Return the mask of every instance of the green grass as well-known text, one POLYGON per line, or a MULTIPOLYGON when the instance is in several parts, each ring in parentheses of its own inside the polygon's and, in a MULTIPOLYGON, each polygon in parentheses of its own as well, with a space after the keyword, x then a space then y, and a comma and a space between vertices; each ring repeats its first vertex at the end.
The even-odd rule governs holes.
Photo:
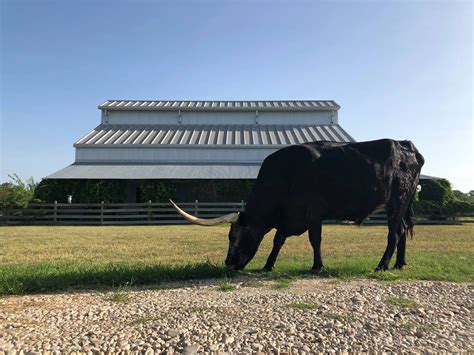
POLYGON ((409 309, 417 308, 421 308, 420 304, 413 300, 406 298, 402 297, 398 297, 392 296, 393 297, 388 297, 385 301, 390 304, 402 308, 411 308, 409 309))
POLYGON ((294 281, 294 279, 284 278, 280 278, 279 280, 278 278, 272 286, 273 289, 285 289, 290 287, 292 281, 294 281))
POLYGON ((434 324, 417 324, 417 329, 418 329, 425 333, 430 333, 435 331, 440 327, 434 324))
POLYGON ((319 305, 311 303, 298 302, 296 303, 292 303, 288 304, 288 307, 291 308, 301 310, 313 310, 318 308, 319 306, 319 305))
POLYGON ((434 324, 422 324, 417 322, 411 321, 406 321, 400 325, 400 328, 405 330, 408 331, 413 332, 415 329, 422 332, 423 333, 431 333, 439 329, 439 326, 434 324))
POLYGON ((107 301, 116 302, 128 303, 131 299, 130 291, 133 284, 133 279, 128 282, 121 283, 117 288, 113 287, 113 293, 105 298, 107 301))
POLYGON ((242 283, 242 287, 257 288, 259 288, 264 287, 264 283, 260 281, 252 280, 251 281, 247 281, 242 283))
POLYGON ((106 300, 114 302, 125 303, 129 302, 131 298, 129 294, 125 292, 114 292, 113 294, 106 298, 106 300))
POLYGON ((328 318, 340 321, 344 321, 350 323, 354 322, 356 319, 353 317, 349 315, 332 313, 325 314, 328 318))
POLYGON ((229 282, 230 281, 225 280, 217 284, 218 290, 225 292, 228 292, 236 290, 236 286, 229 282))
MULTIPOLYGON (((203 228, 198 226, 181 225, 177 226, 75 227, 0 227, 0 295, 40 293, 83 289, 110 290, 125 284, 142 285, 155 285, 169 281, 210 278, 221 278, 232 277, 233 273, 227 273, 223 264, 228 244, 227 235, 229 226, 203 228)), ((386 226, 324 226, 322 248, 325 267, 318 277, 338 279, 342 281, 357 278, 368 278, 387 281, 408 280, 435 280, 461 282, 474 282, 474 224, 458 226, 415 226, 415 239, 407 241, 407 267, 403 270, 392 270, 377 273, 373 271, 384 251, 386 244, 386 226)), ((307 276, 312 264, 312 251, 306 234, 288 239, 277 260, 274 271, 268 275, 255 277, 274 279, 277 290, 287 288, 293 279, 307 276)), ((254 260, 247 266, 246 271, 252 274, 261 270, 272 247, 273 232, 264 239, 254 260)))
POLYGON ((416 323, 412 321, 408 321, 403 323, 400 325, 400 328, 405 330, 411 332, 416 328, 416 323))

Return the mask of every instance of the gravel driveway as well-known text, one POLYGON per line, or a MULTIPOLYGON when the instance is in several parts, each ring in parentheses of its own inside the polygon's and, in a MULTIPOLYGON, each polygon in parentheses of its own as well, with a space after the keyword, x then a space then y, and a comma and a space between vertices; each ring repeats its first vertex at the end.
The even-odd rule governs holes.
POLYGON ((213 353, 223 352, 238 353, 301 353, 347 351, 416 351, 470 351, 474 350, 472 321, 473 299, 473 284, 467 283, 462 284, 439 282, 400 282, 392 283, 364 280, 348 281, 316 279, 304 279, 286 284, 273 281, 251 281, 242 278, 231 280, 236 290, 222 291, 218 280, 169 284, 166 288, 99 293, 92 292, 0 298, 0 354, 20 350, 27 352, 130 352, 151 354, 156 352, 213 353))

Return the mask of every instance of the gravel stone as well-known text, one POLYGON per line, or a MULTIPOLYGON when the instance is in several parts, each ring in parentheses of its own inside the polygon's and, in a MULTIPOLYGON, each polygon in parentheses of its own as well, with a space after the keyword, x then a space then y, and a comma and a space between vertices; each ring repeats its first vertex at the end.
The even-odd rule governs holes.
POLYGON ((217 351, 219 348, 219 344, 212 344, 210 345, 209 346, 209 350, 212 351, 217 351))
POLYGON ((188 355, 197 354, 197 353, 199 349, 199 345, 197 344, 191 344, 193 345, 188 345, 184 348, 183 353, 188 355))
POLYGON ((234 337, 230 336, 227 336, 224 341, 225 344, 230 344, 234 342, 234 337))
POLYGON ((233 292, 220 292, 216 286, 221 280, 206 280, 169 283, 158 290, 151 290, 135 288, 129 291, 132 295, 127 302, 111 302, 110 292, 87 292, 9 297, 0 297, 0 354, 106 354, 111 353, 150 354, 161 353, 254 354, 267 353, 292 354, 381 352, 439 353, 468 352, 474 347, 471 315, 474 309, 473 284, 425 281, 388 283, 370 280, 336 281, 328 279, 310 278, 292 282, 288 288, 278 290, 273 288, 274 281, 258 276, 241 276, 230 281, 237 286, 233 292), (414 307, 393 304, 388 298, 408 299, 414 302, 414 307), (242 283, 256 280, 262 283, 262 287, 242 287, 242 283), (305 305, 320 305, 316 309, 305 305))
POLYGON ((175 329, 171 329, 167 331, 167 335, 172 338, 177 337, 180 333, 181 332, 175 329))

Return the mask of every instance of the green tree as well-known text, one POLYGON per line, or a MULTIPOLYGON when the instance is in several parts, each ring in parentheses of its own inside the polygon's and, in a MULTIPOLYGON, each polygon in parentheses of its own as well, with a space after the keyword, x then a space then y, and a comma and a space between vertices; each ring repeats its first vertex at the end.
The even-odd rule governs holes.
POLYGON ((421 183, 421 190, 419 193, 419 199, 424 200, 431 201, 437 203, 440 207, 445 206, 457 199, 456 198, 452 189, 449 181, 445 179, 434 179, 430 180, 423 180, 421 183))
POLYGON ((20 179, 17 174, 8 175, 11 181, 0 185, 0 208, 23 208, 27 207, 28 203, 32 201, 34 196, 35 191, 37 184, 32 177, 25 181, 25 182, 20 179))
POLYGON ((473 203, 474 203, 474 194, 470 195, 469 193, 464 193, 458 190, 453 190, 453 192, 457 200, 473 203))
POLYGON ((474 203, 466 201, 458 200, 456 200, 450 204, 450 214, 453 219, 455 219, 458 215, 462 214, 466 214, 473 213, 474 211, 474 203))
POLYGON ((415 201, 415 212, 420 215, 428 216, 431 219, 443 219, 450 218, 454 220, 459 214, 471 213, 474 212, 474 202, 469 195, 456 190, 452 190, 451 185, 447 179, 438 179, 436 180, 424 180, 420 181, 421 186, 421 190, 418 195, 419 199, 415 201))

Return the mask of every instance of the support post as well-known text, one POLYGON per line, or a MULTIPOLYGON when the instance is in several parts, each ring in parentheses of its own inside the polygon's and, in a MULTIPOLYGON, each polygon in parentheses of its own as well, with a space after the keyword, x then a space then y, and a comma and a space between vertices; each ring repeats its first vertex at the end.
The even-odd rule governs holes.
POLYGON ((198 204, 199 204, 198 200, 195 200, 195 204, 194 213, 196 217, 198 214, 198 204))
POLYGON ((152 215, 152 213, 151 206, 152 202, 150 199, 148 202, 148 220, 151 224, 152 215))
POLYGON ((58 223, 57 222, 57 213, 58 205, 57 207, 57 202, 55 199, 54 204, 53 220, 54 224, 58 223))
POLYGON ((100 214, 100 224, 103 225, 104 208, 104 201, 101 201, 100 214))

